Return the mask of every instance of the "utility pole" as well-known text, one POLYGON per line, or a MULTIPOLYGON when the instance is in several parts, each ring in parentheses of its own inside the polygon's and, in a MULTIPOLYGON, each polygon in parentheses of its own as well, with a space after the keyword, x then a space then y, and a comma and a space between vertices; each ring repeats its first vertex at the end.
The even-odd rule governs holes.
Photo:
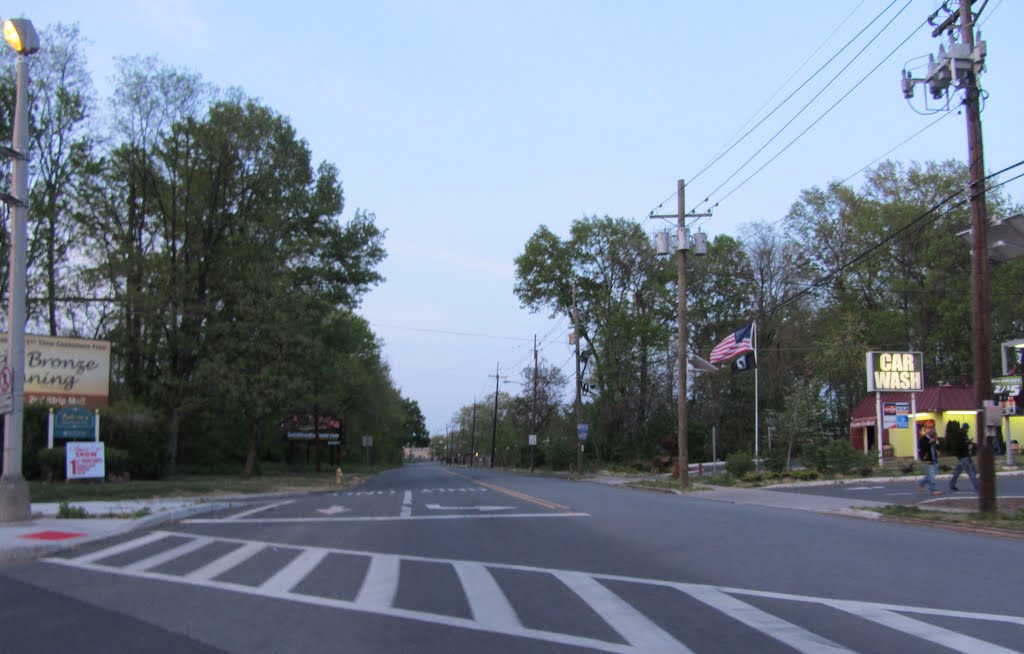
POLYGON ((496 373, 494 376, 496 380, 494 407, 492 437, 491 452, 490 469, 494 467, 495 454, 496 450, 496 434, 498 410, 498 401, 499 385, 501 377, 500 374, 500 362, 496 364, 496 373))
MULTIPOLYGON (((978 410, 978 446, 980 483, 979 496, 979 509, 982 513, 996 511, 995 467, 992 439, 982 437, 986 432, 984 403, 991 398, 991 374, 990 343, 987 226, 988 222, 985 198, 985 175, 977 74, 973 67, 965 75, 964 84, 968 139, 968 155, 970 179, 970 210, 972 235, 972 317, 975 405, 978 410)), ((961 37, 972 53, 975 49, 974 22, 971 0, 961 0, 960 9, 961 37)))
POLYGON ((470 446, 470 467, 473 467, 473 462, 475 458, 475 426, 477 405, 475 395, 474 397, 472 412, 470 446))
POLYGON ((583 454, 583 442, 580 438, 579 428, 581 417, 582 385, 581 380, 580 357, 580 337, 577 302, 577 288, 576 281, 574 278, 572 290, 575 355, 575 399, 574 408, 577 427, 576 450, 577 448, 577 474, 582 476, 583 454))
MULTIPOLYGON (((678 417, 679 479, 681 489, 685 490, 689 486, 688 469, 689 462, 688 451, 687 412, 687 357, 686 275, 685 270, 687 249, 680 247, 677 252, 678 260, 678 310, 678 339, 677 344, 679 356, 678 379, 679 392, 677 409, 678 417)), ((681 178, 677 183, 677 213, 679 239, 687 238, 685 223, 685 183, 681 178)))
POLYGON ((991 399, 991 336, 989 312, 990 302, 988 271, 988 220, 985 199, 985 175, 982 132, 980 115, 978 77, 984 66, 986 47, 984 42, 975 43, 974 25, 976 17, 972 10, 972 0, 961 0, 957 11, 949 11, 945 4, 930 17, 932 25, 942 10, 950 14, 935 28, 931 36, 938 37, 948 30, 951 36, 948 51, 940 45, 938 58, 930 57, 929 69, 925 78, 917 79, 905 70, 902 82, 904 97, 913 98, 915 83, 927 85, 934 100, 948 99, 948 90, 951 85, 964 91, 963 103, 967 121, 971 238, 972 353, 977 432, 978 468, 980 478, 979 509, 982 513, 996 510, 995 468, 993 442, 987 437, 985 402, 991 399), (961 42, 956 42, 952 35, 958 20, 961 42))
POLYGON ((537 428, 538 404, 538 375, 539 377, 538 362, 537 337, 535 333, 534 338, 534 347, 533 352, 534 356, 533 385, 533 398, 531 416, 531 433, 536 434, 537 428))
MULTIPOLYGON (((678 426, 677 424, 679 455, 678 459, 680 488, 685 491, 689 484, 688 468, 689 464, 687 424, 687 341, 686 286, 686 254, 690 247, 689 236, 685 224, 686 217, 709 217, 711 213, 687 214, 685 210, 685 182, 681 178, 677 182, 677 214, 661 216, 651 214, 651 218, 677 218, 677 282, 678 288, 677 311, 677 333, 678 383, 679 391, 677 403, 678 426)), ((706 254, 706 247, 696 248, 696 254, 706 254)))

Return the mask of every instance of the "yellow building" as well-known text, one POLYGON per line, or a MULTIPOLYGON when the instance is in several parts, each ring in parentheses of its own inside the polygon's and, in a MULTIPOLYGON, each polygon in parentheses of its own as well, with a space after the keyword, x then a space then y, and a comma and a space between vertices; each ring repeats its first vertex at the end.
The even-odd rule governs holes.
MULTIPOLYGON (((961 386, 936 386, 925 388, 922 392, 913 394, 906 392, 881 392, 881 402, 892 419, 894 407, 901 413, 906 409, 907 427, 892 426, 884 429, 882 442, 888 455, 899 457, 917 458, 916 446, 917 438, 929 422, 933 423, 939 438, 944 437, 947 422, 968 423, 971 440, 975 441, 978 431, 973 387, 961 386)), ((851 414, 850 427, 850 443, 856 449, 866 451, 877 450, 877 402, 875 394, 870 394, 857 405, 851 414)), ((1024 415, 1009 418, 1008 439, 1024 443, 1024 415)), ((883 414, 883 423, 890 423, 883 414)))

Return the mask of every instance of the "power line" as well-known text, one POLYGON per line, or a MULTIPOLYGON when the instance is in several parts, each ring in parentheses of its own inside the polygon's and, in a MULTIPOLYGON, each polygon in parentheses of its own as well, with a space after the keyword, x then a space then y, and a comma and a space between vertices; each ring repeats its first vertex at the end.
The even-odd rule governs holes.
POLYGON ((898 144, 838 183, 844 184, 854 177, 858 175, 890 154, 932 127, 948 116, 953 114, 952 110, 942 113, 939 117, 898 144))
MULTIPOLYGON (((894 0, 878 14, 841 48, 799 86, 777 105, 764 117, 724 151, 703 167, 693 176, 686 181, 692 183, 711 167, 720 160, 772 116, 809 83, 851 45, 873 24, 893 6, 899 0, 894 0)), ((827 42, 857 10, 862 5, 858 5, 851 14, 848 15, 808 58, 783 84, 779 90, 785 86, 827 42)), ((766 102, 754 115, 756 116, 759 111, 768 103, 766 102)), ((775 91, 776 95, 779 91, 775 91)))
POLYGON ((530 341, 530 338, 506 336, 478 333, 453 331, 437 329, 411 327, 398 325, 393 325, 378 323, 370 323, 379 328, 428 333, 492 339, 499 340, 526 341, 530 341))
MULTIPOLYGON (((702 174, 734 148, 776 112, 818 75, 825 68, 854 42, 899 0, 894 0, 877 15, 808 78, 739 139, 701 168, 699 172, 688 181, 692 181, 702 174)), ((863 4, 862 1, 805 60, 751 117, 746 122, 736 133, 740 132, 761 111, 807 64, 863 4)), ((677 196, 678 188, 648 213, 648 217, 663 207, 665 203, 677 196)))
MULTIPOLYGON (((859 52, 783 126, 738 168, 717 187, 700 203, 690 211, 694 211, 704 204, 709 202, 710 198, 727 184, 760 154, 769 145, 779 136, 845 72, 892 24, 910 5, 913 0, 910 0, 884 25, 881 30, 864 45, 859 52)), ((715 207, 755 176, 784 152, 826 116, 868 78, 912 37, 928 21, 923 21, 901 43, 828 109, 770 159, 742 182, 715 203, 715 207)))
MULTIPOLYGON (((834 278, 839 273, 862 261, 882 247, 894 241, 913 228, 955 198, 968 192, 966 188, 955 191, 938 202, 921 214, 877 243, 871 246, 817 279, 804 289, 781 301, 766 313, 771 314, 802 297, 834 278)), ((946 215, 955 209, 961 207, 969 202, 969 198, 946 207, 945 211, 938 214, 928 222, 933 222, 946 215)), ((1024 165, 1024 159, 996 172, 990 174, 981 181, 986 181, 994 177, 1024 165)), ((991 186, 986 186, 986 191, 998 188, 1023 177, 1024 173, 991 186)))

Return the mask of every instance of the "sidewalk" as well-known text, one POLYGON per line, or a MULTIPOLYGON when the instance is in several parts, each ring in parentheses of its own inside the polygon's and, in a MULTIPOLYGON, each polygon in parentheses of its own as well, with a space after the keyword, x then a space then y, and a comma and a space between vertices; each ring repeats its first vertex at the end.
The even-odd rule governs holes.
POLYGON ((157 525, 164 522, 182 519, 200 513, 228 508, 236 497, 213 502, 200 498, 187 499, 162 499, 107 502, 99 501, 74 502, 72 506, 84 509, 92 517, 79 519, 57 518, 58 503, 33 503, 31 507, 32 519, 27 522, 0 525, 0 564, 46 556, 90 542, 157 525))

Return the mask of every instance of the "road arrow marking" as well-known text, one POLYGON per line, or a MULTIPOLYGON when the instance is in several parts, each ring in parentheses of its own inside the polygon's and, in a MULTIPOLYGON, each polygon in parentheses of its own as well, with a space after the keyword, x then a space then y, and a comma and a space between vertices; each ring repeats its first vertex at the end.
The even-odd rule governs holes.
POLYGON ((433 510, 447 510, 456 511, 460 510, 488 512, 491 511, 510 510, 516 508, 509 506, 444 506, 437 504, 427 504, 426 508, 433 510))
POLYGON ((331 515, 350 511, 351 510, 343 506, 337 505, 329 507, 316 510, 322 514, 331 515))

